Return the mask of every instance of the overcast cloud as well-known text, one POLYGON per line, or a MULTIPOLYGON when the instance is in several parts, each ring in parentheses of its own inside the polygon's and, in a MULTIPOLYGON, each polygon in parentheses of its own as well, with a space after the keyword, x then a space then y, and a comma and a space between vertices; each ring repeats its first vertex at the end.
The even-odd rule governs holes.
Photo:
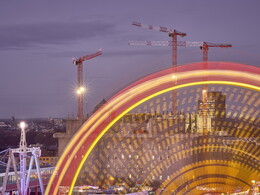
POLYGON ((103 37, 110 34, 115 34, 116 32, 114 24, 104 23, 91 21, 93 22, 78 22, 68 23, 64 22, 50 23, 40 23, 12 25, 0 25, 0 49, 18 49, 29 48, 44 44, 59 44, 70 43, 81 39, 87 40, 96 37, 101 36, 103 37))
MULTIPOLYGON (((77 111, 77 98, 75 92, 77 77, 77 69, 72 63, 72 57, 78 57, 96 52, 99 48, 103 49, 103 54, 94 59, 84 62, 84 82, 89 89, 84 100, 84 113, 90 113, 97 104, 104 98, 106 99, 133 81, 143 76, 170 66, 172 61, 172 47, 132 46, 128 45, 128 40, 145 41, 171 41, 167 33, 142 28, 132 25, 133 20, 149 25, 166 27, 187 33, 187 37, 178 37, 178 41, 206 41, 214 43, 221 43, 232 44, 232 48, 225 49, 221 48, 209 48, 209 61, 228 61, 259 66, 260 40, 257 35, 260 30, 259 20, 260 16, 260 0, 219 0, 215 1, 199 0, 190 0, 180 1, 166 0, 162 1, 154 0, 133 0, 129 1, 115 0, 106 1, 102 0, 91 1, 87 0, 81 0, 73 1, 69 0, 55 1, 50 0, 38 1, 33 0, 19 1, 6 0, 0 2, 0 118, 21 117, 65 117, 77 111)), ((189 63, 202 61, 202 52, 199 48, 191 47, 178 47, 177 64, 181 65, 189 63)))

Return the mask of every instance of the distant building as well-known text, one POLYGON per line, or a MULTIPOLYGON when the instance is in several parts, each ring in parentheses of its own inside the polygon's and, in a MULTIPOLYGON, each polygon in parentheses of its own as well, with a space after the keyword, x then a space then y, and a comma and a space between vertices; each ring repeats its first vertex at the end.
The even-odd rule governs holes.
POLYGON ((12 126, 10 125, 9 125, 4 122, 0 122, 0 129, 8 129, 12 126))
POLYGON ((218 124, 226 118, 226 95, 224 95, 220 92, 208 92, 207 95, 207 102, 204 104, 202 100, 198 100, 198 114, 197 116, 198 132, 203 132, 204 125, 206 130, 209 132, 218 131, 216 130, 220 131, 222 130, 220 126, 216 124, 218 124), (205 123, 203 122, 204 118, 205 116, 205 123))
POLYGON ((43 156, 45 157, 39 157, 40 162, 40 166, 46 166, 47 165, 56 166, 56 165, 58 161, 58 157, 56 157, 50 156, 52 157, 48 156, 43 156))
MULTIPOLYGON (((205 109, 203 109, 201 99, 198 102, 198 113, 181 113, 174 115, 171 113, 146 113, 126 114, 105 134, 91 154, 85 165, 85 172, 84 170, 78 184, 84 184, 84 183, 102 186, 107 184, 107 178, 113 178, 113 186, 124 182, 128 188, 139 183, 144 183, 151 186, 160 186, 162 181, 167 180, 171 174, 179 169, 184 165, 179 163, 173 164, 174 160, 189 158, 188 161, 196 162, 200 157, 196 151, 182 154, 182 156, 176 156, 177 153, 185 148, 188 150, 193 147, 201 147, 203 139, 199 138, 210 135, 203 133, 202 119, 205 109), (92 166, 91 171, 87 168, 92 166)), ((218 132, 221 128, 227 128, 222 124, 226 119, 226 96, 219 92, 209 92, 206 107, 207 132, 209 132, 216 142, 221 142, 221 138, 218 132)), ((204 158, 209 158, 206 154, 204 158)), ((222 154, 218 156, 222 158, 222 154)), ((233 121, 231 126, 234 126, 233 121)))
POLYGON ((107 102, 105 99, 103 99, 94 107, 93 112, 94 113, 95 112, 107 102))
POLYGON ((53 134, 53 138, 58 138, 58 156, 60 157, 62 153, 66 147, 70 140, 74 135, 83 123, 86 120, 82 119, 83 120, 75 119, 67 119, 66 122, 66 132, 61 132, 55 133, 53 134))
MULTIPOLYGON (((89 184, 102 186, 107 184, 107 178, 113 178, 113 186, 124 182, 128 188, 134 186, 138 183, 141 183, 152 186, 160 186, 162 181, 167 180, 170 176, 170 174, 175 172, 187 163, 193 162, 197 162, 199 158, 211 158, 211 154, 207 153, 203 156, 195 150, 190 150, 191 148, 204 147, 208 144, 212 144, 221 145, 223 137, 215 132, 204 135, 197 131, 197 126, 199 126, 197 119, 199 115, 185 114, 180 114, 176 116, 167 115, 153 116, 150 114, 136 113, 138 114, 128 114, 121 118, 101 139, 86 161, 78 185, 89 184), (186 148, 188 152, 180 152, 185 150, 186 148)), ((222 159, 228 158, 231 156, 225 156, 223 151, 218 151, 217 158, 222 159)), ((233 132, 235 129, 235 121, 229 120, 228 124, 233 132)))

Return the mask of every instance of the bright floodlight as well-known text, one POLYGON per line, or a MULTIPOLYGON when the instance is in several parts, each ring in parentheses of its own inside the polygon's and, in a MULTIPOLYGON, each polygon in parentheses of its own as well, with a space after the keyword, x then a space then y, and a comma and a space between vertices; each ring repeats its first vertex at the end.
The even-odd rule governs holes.
POLYGON ((77 90, 76 91, 76 92, 79 96, 81 93, 81 91, 79 89, 77 90))
POLYGON ((78 88, 76 92, 77 92, 78 96, 79 95, 85 92, 86 91, 85 87, 82 86, 78 88))
POLYGON ((257 182, 254 180, 250 181, 254 184, 257 182))
POLYGON ((24 129, 26 127, 26 123, 23 121, 21 122, 20 123, 20 128, 24 129))
POLYGON ((80 89, 81 92, 84 92, 85 90, 85 88, 81 86, 80 89))

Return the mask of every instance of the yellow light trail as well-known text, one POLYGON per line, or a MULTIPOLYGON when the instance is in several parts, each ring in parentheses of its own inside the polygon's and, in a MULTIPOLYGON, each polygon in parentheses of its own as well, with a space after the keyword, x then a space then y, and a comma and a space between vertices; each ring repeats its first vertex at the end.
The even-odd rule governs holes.
MULTIPOLYGON (((164 83, 173 81, 173 76, 178 77, 178 81, 179 80, 190 78, 201 78, 202 73, 207 76, 218 76, 230 78, 238 78, 245 79, 254 80, 259 83, 260 79, 258 75, 245 72, 221 70, 208 71, 204 71, 200 70, 174 74, 170 74, 153 79, 147 81, 129 89, 116 97, 107 105, 97 113, 86 123, 85 123, 66 148, 57 165, 51 178, 46 190, 46 195, 49 191, 52 183, 62 164, 71 148, 74 148, 72 153, 66 161, 65 165, 59 174, 59 178, 54 190, 56 194, 59 186, 74 156, 82 145, 87 137, 94 131, 97 126, 111 114, 111 112, 115 110, 125 103, 126 103, 134 97, 138 96, 140 90, 144 93, 164 83), (89 128, 86 134, 85 130, 89 128), (77 140, 81 137, 80 141, 77 140), (81 136, 85 133, 83 137, 81 136)), ((184 84, 168 88, 153 94, 145 98, 134 104, 124 111, 119 115, 111 122, 107 126, 96 139, 85 154, 77 170, 72 182, 71 189, 73 189, 75 183, 80 170, 92 149, 99 140, 114 123, 130 110, 144 102, 156 96, 171 90, 190 86, 206 84, 218 84, 233 85, 248 88, 259 91, 259 87, 243 83, 224 81, 203 81, 197 82, 184 84)))
POLYGON ((119 115, 111 122, 106 127, 102 132, 91 145, 90 147, 84 156, 77 170, 73 179, 72 184, 70 188, 69 195, 71 195, 80 171, 85 161, 94 147, 97 143, 111 126, 113 126, 121 117, 134 108, 146 101, 161 94, 165 93, 169 91, 181 88, 186 87, 197 85, 208 84, 220 84, 238 86, 243 87, 251 89, 255 89, 259 91, 260 89, 259 87, 256 87, 254 86, 241 83, 230 82, 224 81, 210 81, 206 82, 199 82, 186 84, 173 87, 169 88, 166 89, 153 94, 145 98, 134 104, 128 108, 119 115))

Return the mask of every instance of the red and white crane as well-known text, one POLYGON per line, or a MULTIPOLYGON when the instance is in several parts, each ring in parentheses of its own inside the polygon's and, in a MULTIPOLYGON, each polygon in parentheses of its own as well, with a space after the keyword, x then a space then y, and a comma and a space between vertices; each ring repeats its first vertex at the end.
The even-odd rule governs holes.
POLYGON ((102 54, 102 50, 100 49, 95 53, 87 55, 77 58, 73 58, 73 64, 77 66, 77 81, 78 89, 77 87, 78 101, 78 113, 77 115, 78 119, 82 119, 83 117, 83 94, 85 90, 85 87, 83 85, 83 62, 90 59, 94 58, 102 54))
MULTIPOLYGON (((175 43, 171 45, 172 47, 172 66, 175 67, 177 66, 177 36, 184 37, 186 36, 186 33, 181 32, 174 29, 172 29, 165 27, 160 27, 149 25, 143 24, 139 22, 133 22, 132 25, 139 27, 145 28, 147 29, 154 30, 166 33, 168 33, 168 36, 171 37, 172 37, 172 43, 175 43)), ((173 112, 176 116, 177 112, 177 94, 175 89, 173 92, 172 107, 173 112)), ((177 79, 175 82, 175 86, 177 83, 177 79)), ((176 69, 177 68, 172 69, 175 71, 176 69)))
MULTIPOLYGON (((213 47, 228 48, 233 46, 230 44, 218 44, 206 42, 201 42, 181 41, 176 41, 178 42, 170 41, 129 41, 129 45, 133 45, 148 46, 171 46, 176 45, 174 46, 193 47, 199 47, 202 51, 202 61, 204 62, 203 65, 203 69, 206 70, 208 69, 207 65, 208 57, 208 53, 209 47, 213 47)), ((208 91, 208 87, 207 85, 203 85, 202 89, 202 93, 203 121, 203 127, 204 131, 206 131, 207 123, 207 111, 208 91)))
POLYGON ((171 41, 129 41, 128 45, 141 46, 171 46, 176 45, 174 46, 189 47, 200 47, 198 48, 202 49, 203 53, 202 61, 204 62, 208 61, 208 51, 209 47, 218 47, 225 48, 232 47, 232 45, 230 44, 218 44, 206 42, 192 41, 179 41, 175 42, 171 41))
POLYGON ((171 45, 172 47, 172 65, 175 66, 177 65, 177 47, 178 45, 176 44, 177 42, 177 36, 185 37, 186 35, 186 33, 181 32, 174 29, 173 30, 169 28, 165 27, 160 27, 149 25, 143 24, 139 22, 133 22, 132 25, 148 29, 168 33, 168 36, 171 37, 172 37, 172 43, 175 43, 171 45))

